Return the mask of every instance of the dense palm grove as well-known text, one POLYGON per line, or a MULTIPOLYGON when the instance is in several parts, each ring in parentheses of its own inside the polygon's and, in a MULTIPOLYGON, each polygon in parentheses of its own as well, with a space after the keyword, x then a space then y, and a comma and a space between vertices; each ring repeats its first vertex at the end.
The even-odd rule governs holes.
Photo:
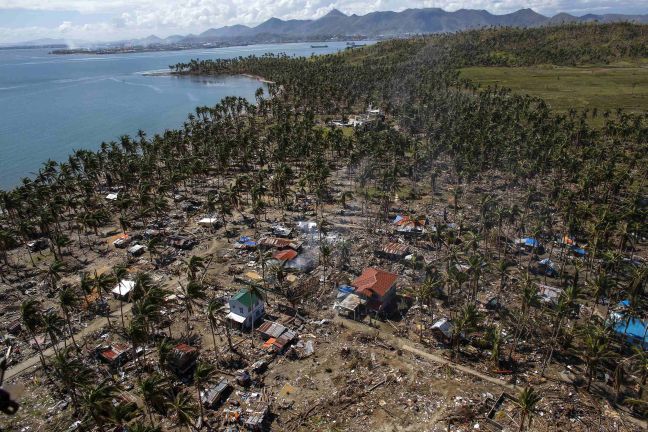
MULTIPOLYGON (((443 254, 443 261, 424 266, 420 282, 411 292, 425 304, 435 297, 443 298, 457 324, 451 350, 460 356, 460 336, 488 327, 493 363, 510 362, 514 352, 542 346, 541 375, 555 362, 567 362, 573 355, 585 366, 588 391, 645 413, 644 388, 648 374, 648 354, 614 335, 594 311, 599 304, 607 304, 606 313, 621 300, 629 300, 631 316, 645 318, 648 269, 645 259, 648 199, 648 114, 587 111, 557 115, 541 100, 513 94, 504 88, 482 88, 458 78, 457 67, 468 65, 584 64, 648 58, 648 26, 626 24, 549 27, 538 29, 496 29, 391 41, 334 55, 299 59, 274 55, 173 65, 178 74, 254 74, 272 81, 266 93, 259 91, 255 102, 229 97, 213 107, 198 107, 181 129, 154 136, 123 137, 119 142, 103 143, 98 151, 79 150, 62 163, 47 161, 35 177, 0 195, 2 279, 39 274, 46 282, 47 296, 58 299, 59 309, 44 311, 36 300, 28 300, 20 306, 27 338, 45 330, 55 341, 74 334, 69 318, 79 307, 80 294, 107 293, 121 277, 121 267, 102 274, 82 273, 78 286, 58 286, 60 278, 88 265, 101 251, 91 236, 116 219, 124 231, 137 224, 145 226, 168 213, 178 190, 192 189, 202 195, 204 208, 227 218, 239 212, 259 220, 269 208, 286 209, 308 195, 315 197, 319 219, 324 219, 323 208, 337 199, 350 199, 350 192, 335 198, 330 181, 339 172, 351 173, 353 183, 348 191, 363 198, 370 230, 387 222, 395 197, 414 201, 427 194, 446 205, 458 231, 439 223, 422 241, 443 254), (587 246, 587 256, 561 268, 559 283, 566 290, 550 312, 538 306, 538 279, 530 273, 531 262, 513 251, 507 239, 525 235, 546 241, 568 236, 587 246), (474 304, 487 279, 496 281, 499 296, 507 299, 508 314, 500 328, 481 323, 474 304), (383 109, 387 119, 344 135, 341 130, 322 127, 322 120, 332 115, 345 117, 370 105, 383 109), (54 259, 45 267, 15 260, 13 251, 26 241, 45 236, 54 259), (616 395, 607 395, 594 388, 601 370, 614 377, 616 395), (594 130, 587 121, 593 116, 605 117, 605 126, 594 130), (103 199, 108 188, 121 191, 115 203, 103 199), (623 372, 639 376, 636 388, 629 386, 623 372), (217 188, 206 186, 207 179, 216 179, 217 188), (434 193, 445 188, 446 198, 434 193)), ((49 358, 39 358, 60 391, 70 394, 77 418, 102 430, 123 420, 111 402, 119 388, 112 379, 101 380, 76 357, 75 342, 49 358)), ((146 416, 130 430, 156 430, 154 413, 173 413, 178 425, 190 425, 198 407, 191 389, 170 388, 162 359, 159 371, 139 371, 137 389, 146 403, 146 416)), ((131 321, 107 323, 124 334, 134 348, 151 344, 166 292, 142 272, 136 276, 131 321)), ((208 295, 197 274, 203 265, 197 258, 187 263, 187 283, 184 294, 187 317, 196 313, 208 295)), ((518 400, 529 421, 538 396, 528 388, 518 400)), ((198 390, 214 372, 206 363, 196 369, 193 386, 198 390)), ((208 304, 206 318, 217 327, 216 304, 208 304)), ((161 360, 170 347, 160 344, 157 349, 161 360)), ((157 249, 153 240, 148 246, 152 257, 157 249)))

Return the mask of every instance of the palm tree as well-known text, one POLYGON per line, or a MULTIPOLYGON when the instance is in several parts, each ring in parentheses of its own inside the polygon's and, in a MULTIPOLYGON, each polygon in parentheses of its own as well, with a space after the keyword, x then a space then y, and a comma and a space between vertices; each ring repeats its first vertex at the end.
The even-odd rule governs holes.
POLYGON ((69 391, 74 406, 77 410, 79 407, 79 396, 78 392, 79 388, 89 385, 93 380, 93 376, 92 371, 77 357, 71 354, 67 348, 56 353, 52 359, 52 365, 56 375, 62 386, 65 391, 69 391))
POLYGON ((58 344, 60 339, 63 339, 64 343, 66 346, 66 341, 63 330, 65 326, 65 320, 57 314, 59 313, 52 310, 43 314, 42 319, 44 329, 50 338, 54 351, 58 353, 58 344))
POLYGON ((156 373, 154 373, 141 381, 138 386, 138 391, 144 402, 145 406, 151 425, 154 425, 154 421, 152 412, 153 410, 162 411, 164 407, 165 403, 164 395, 168 389, 168 383, 164 377, 156 373))
POLYGON ((252 347, 254 344, 254 337, 253 339, 255 323, 258 317, 255 317, 254 312, 256 303, 255 299, 257 299, 262 302, 263 302, 266 296, 263 290, 259 287, 251 284, 245 287, 245 296, 247 296, 249 301, 249 308, 251 312, 250 319, 250 334, 252 347))
POLYGON ((187 334, 190 330, 190 319, 193 314, 195 306, 198 306, 198 301, 206 299, 206 292, 205 288, 202 284, 192 280, 186 285, 187 286, 180 284, 184 302, 186 314, 186 318, 187 334))
POLYGON ((189 431, 191 427, 195 427, 194 418, 196 417, 197 411, 196 407, 191 397, 186 391, 179 391, 169 403, 169 408, 171 411, 177 425, 184 427, 189 431))
POLYGON ((39 302, 34 299, 27 299, 21 304, 20 311, 21 320, 28 331, 30 339, 34 341, 40 358, 43 369, 46 369, 46 365, 41 346, 36 337, 36 332, 43 328, 43 317, 39 302))
POLYGON ((477 309, 473 302, 465 305, 458 317, 453 324, 454 324, 452 332, 452 341, 454 356, 458 356, 459 352, 460 344, 462 337, 466 336, 476 328, 479 320, 479 314, 477 309))
POLYGON ((156 257, 159 253, 158 248, 162 243, 161 239, 158 237, 153 237, 147 242, 146 246, 149 253, 149 257, 152 264, 155 255, 156 257))
POLYGON ((605 329, 589 325, 583 329, 582 347, 578 350, 586 364, 587 386, 587 390, 590 390, 592 381, 599 364, 606 359, 610 358, 614 355, 610 350, 608 337, 605 329))
POLYGON ((188 279, 191 281, 195 281, 197 275, 199 271, 205 269, 204 259, 196 255, 192 255, 188 261, 185 261, 185 263, 188 279))
POLYGON ((531 428, 532 418, 536 411, 536 406, 542 398, 538 395, 532 387, 527 387, 522 389, 518 396, 517 401, 518 408, 520 409, 520 421, 519 430, 520 432, 524 430, 528 418, 528 428, 531 428))
POLYGON ((198 363, 194 372, 194 385, 196 388, 197 394, 197 398, 200 409, 200 419, 202 423, 204 414, 203 405, 202 401, 201 394, 207 384, 215 378, 216 372, 215 367, 206 363, 198 363))
POLYGON ((60 273, 65 270, 65 264, 61 261, 55 259, 48 267, 46 274, 46 279, 49 284, 51 292, 56 291, 58 281, 61 279, 60 273))
POLYGON ((82 409, 85 413, 86 418, 91 418, 101 431, 105 431, 105 425, 109 420, 111 416, 113 405, 113 400, 120 389, 110 380, 104 380, 97 385, 87 388, 82 392, 80 402, 82 409))
POLYGON ((60 291, 59 296, 59 303, 69 330, 70 336, 74 345, 78 350, 78 346, 76 342, 74 337, 74 333, 71 322, 71 314, 78 306, 79 302, 78 297, 76 293, 72 287, 65 287, 60 291))
MULTIPOLYGON (((114 276, 109 273, 105 273, 97 274, 95 271, 94 282, 95 286, 101 296, 103 302, 105 301, 104 297, 104 293, 110 294, 114 286, 117 282, 114 276)), ((112 329, 112 323, 110 320, 110 310, 108 310, 106 316, 108 327, 112 329)))
POLYGON ((217 345, 215 335, 215 329, 218 323, 217 313, 221 312, 222 308, 221 304, 218 300, 214 298, 209 301, 207 305, 207 311, 206 309, 207 316, 210 326, 210 330, 211 330, 214 348, 214 352, 217 352, 217 345))

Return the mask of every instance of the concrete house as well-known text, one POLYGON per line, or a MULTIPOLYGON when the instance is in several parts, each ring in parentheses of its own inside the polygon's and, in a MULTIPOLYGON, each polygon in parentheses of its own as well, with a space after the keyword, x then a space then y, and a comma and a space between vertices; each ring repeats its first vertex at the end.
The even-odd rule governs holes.
POLYGON ((354 280, 351 284, 355 289, 355 294, 367 300, 367 308, 377 311, 381 311, 385 309, 392 303, 396 296, 396 285, 397 275, 386 271, 374 268, 366 268, 359 277, 354 280))
POLYGON ((245 289, 240 289, 229 301, 230 312, 227 316, 227 318, 238 326, 245 328, 251 327, 253 323, 260 319, 264 314, 264 300, 255 294, 245 289))

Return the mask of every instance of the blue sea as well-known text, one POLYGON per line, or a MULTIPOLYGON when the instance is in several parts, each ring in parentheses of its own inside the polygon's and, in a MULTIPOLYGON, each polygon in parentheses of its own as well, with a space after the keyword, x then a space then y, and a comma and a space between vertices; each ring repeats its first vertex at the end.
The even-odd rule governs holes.
POLYGON ((168 71, 168 66, 194 59, 228 58, 269 53, 285 53, 291 56, 332 53, 345 48, 346 42, 329 42, 327 48, 311 48, 309 43, 262 45, 209 49, 106 55, 51 55, 47 49, 22 49, 0 50, 0 188, 9 189, 19 184, 22 177, 31 177, 46 160, 64 161, 74 149, 97 149, 103 141, 117 140, 124 134, 135 136, 140 128, 150 136, 168 129, 179 128, 196 106, 214 105, 226 96, 240 96, 253 100, 256 89, 263 86, 262 82, 242 76, 202 77, 182 77, 150 75, 150 71, 168 71))

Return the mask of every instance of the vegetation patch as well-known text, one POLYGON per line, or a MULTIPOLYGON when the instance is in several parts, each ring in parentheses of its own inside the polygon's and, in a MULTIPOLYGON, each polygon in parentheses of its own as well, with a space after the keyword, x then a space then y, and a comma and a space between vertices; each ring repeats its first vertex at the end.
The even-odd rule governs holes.
POLYGON ((540 65, 538 66, 512 68, 506 67, 471 67, 460 69, 461 77, 470 79, 482 87, 493 86, 507 87, 516 92, 542 98, 557 112, 567 112, 571 109, 577 110, 589 109, 595 124, 602 124, 602 118, 606 111, 614 111, 619 108, 629 112, 644 112, 648 106, 648 67, 612 67, 608 66, 580 67, 568 67, 540 65))

